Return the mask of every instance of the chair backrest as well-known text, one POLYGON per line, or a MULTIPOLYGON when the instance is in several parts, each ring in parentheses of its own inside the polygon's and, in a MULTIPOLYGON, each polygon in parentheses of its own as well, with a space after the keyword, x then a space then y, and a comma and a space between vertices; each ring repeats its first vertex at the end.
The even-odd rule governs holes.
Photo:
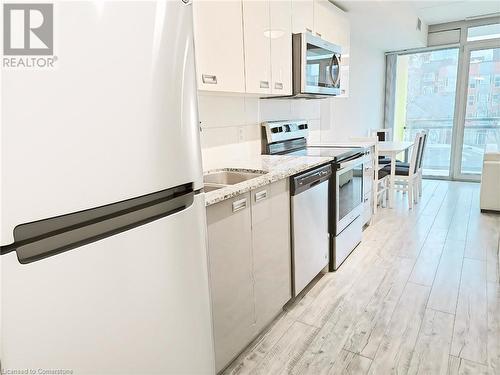
POLYGON ((419 161, 418 170, 420 171, 423 167, 423 161, 426 144, 428 133, 428 132, 424 130, 424 131, 421 132, 421 136, 423 137, 421 150, 420 151, 419 161))
POLYGON ((374 179, 376 180, 378 175, 379 165, 379 160, 378 145, 379 139, 375 136, 371 136, 373 137, 351 137, 350 140, 354 142, 373 142, 374 144, 374 153, 373 157, 374 167, 374 179))
POLYGON ((382 128, 380 129, 372 129, 369 134, 371 136, 375 136, 377 137, 379 141, 392 141, 392 129, 382 128))
POLYGON ((422 137, 421 133, 416 133, 413 146, 410 160, 409 173, 410 175, 415 174, 419 171, 418 170, 420 162, 420 158, 423 140, 423 135, 422 137))

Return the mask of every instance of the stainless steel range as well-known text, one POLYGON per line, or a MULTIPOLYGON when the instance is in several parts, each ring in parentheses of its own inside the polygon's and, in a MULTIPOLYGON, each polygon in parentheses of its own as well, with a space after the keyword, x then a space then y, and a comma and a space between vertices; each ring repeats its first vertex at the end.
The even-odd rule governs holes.
MULTIPOLYGON (((333 158, 331 164, 333 172, 329 184, 328 204, 329 212, 329 230, 330 248, 329 271, 336 270, 360 242, 362 230, 363 178, 363 164, 365 160, 366 149, 349 147, 333 147, 317 145, 307 146, 308 127, 307 120, 294 120, 292 121, 280 121, 266 122, 262 124, 262 154, 280 154, 314 156, 325 156, 333 158)), ((293 230, 300 230, 300 228, 293 228, 293 230)))

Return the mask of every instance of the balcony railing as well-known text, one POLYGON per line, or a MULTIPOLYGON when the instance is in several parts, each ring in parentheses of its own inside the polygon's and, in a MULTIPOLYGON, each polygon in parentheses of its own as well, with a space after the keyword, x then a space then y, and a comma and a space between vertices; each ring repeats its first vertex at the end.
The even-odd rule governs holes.
MULTIPOLYGON (((428 137, 427 150, 424 157, 424 172, 430 175, 437 175, 448 174, 450 162, 452 138, 453 119, 419 119, 417 120, 408 120, 406 125, 403 129, 403 134, 404 140, 409 141, 413 140, 417 132, 425 129, 428 133, 428 137)), ((482 167, 483 155, 486 147, 496 149, 500 151, 500 117, 483 117, 479 118, 466 118, 464 132, 462 158, 462 173, 481 173, 482 167)))

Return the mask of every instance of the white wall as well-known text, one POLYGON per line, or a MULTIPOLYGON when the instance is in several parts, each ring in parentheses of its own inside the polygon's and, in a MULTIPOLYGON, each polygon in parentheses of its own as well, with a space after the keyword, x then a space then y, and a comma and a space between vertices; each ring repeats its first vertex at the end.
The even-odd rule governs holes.
POLYGON ((353 30, 351 34, 350 69, 350 94, 348 98, 333 98, 324 100, 321 104, 321 142, 346 141, 351 137, 367 136, 368 130, 383 127, 385 78, 385 54, 377 48, 372 47, 371 44, 362 39, 353 30))
POLYGON ((204 171, 226 167, 229 161, 246 160, 261 154, 261 128, 260 123, 265 121, 295 119, 304 119, 308 120, 310 131, 310 139, 319 142, 320 138, 320 129, 321 115, 320 100, 261 99, 254 97, 235 96, 199 93, 199 114, 202 131, 201 136, 203 163, 204 171))

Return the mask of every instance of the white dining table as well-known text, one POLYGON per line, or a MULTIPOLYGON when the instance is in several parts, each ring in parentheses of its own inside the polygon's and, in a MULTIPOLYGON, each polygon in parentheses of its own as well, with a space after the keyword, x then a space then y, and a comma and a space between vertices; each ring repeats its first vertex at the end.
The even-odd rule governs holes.
POLYGON ((405 156, 404 161, 407 162, 408 160, 408 154, 409 150, 414 146, 414 142, 409 142, 401 141, 403 142, 393 141, 383 141, 378 143, 378 152, 379 156, 383 156, 390 157, 391 161, 390 184, 390 192, 389 207, 392 208, 395 197, 395 176, 396 158, 399 154, 404 152, 405 156))

